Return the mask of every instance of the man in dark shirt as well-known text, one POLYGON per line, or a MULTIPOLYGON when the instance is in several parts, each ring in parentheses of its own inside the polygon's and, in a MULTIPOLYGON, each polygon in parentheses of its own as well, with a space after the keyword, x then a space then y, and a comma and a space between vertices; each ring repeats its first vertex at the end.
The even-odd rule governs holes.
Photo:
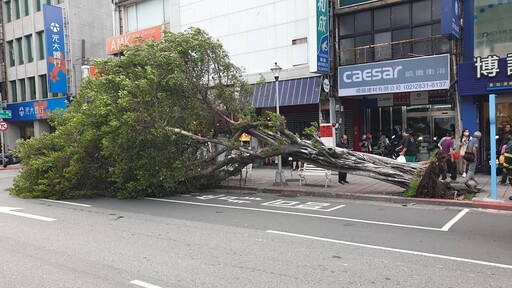
MULTIPOLYGON (((341 137, 340 141, 337 142, 337 147, 347 149, 349 148, 348 138, 347 135, 343 134, 341 137)), ((338 172, 338 182, 343 185, 345 184, 349 184, 349 182, 347 180, 347 173, 343 172, 338 172)))
MULTIPOLYGON (((455 145, 453 139, 453 132, 449 131, 451 132, 448 132, 446 137, 442 140, 441 145, 441 149, 446 158, 447 172, 450 173, 450 177, 452 180, 456 180, 457 176, 457 170, 455 161, 453 155, 455 147, 455 145)), ((446 171, 444 171, 442 176, 442 180, 445 180, 447 177, 446 171)))
POLYGON ((409 129, 404 129, 402 134, 403 136, 402 143, 401 141, 401 146, 396 149, 398 150, 402 149, 400 154, 405 157, 407 163, 408 162, 416 162, 416 149, 415 144, 412 137, 410 134, 409 129))

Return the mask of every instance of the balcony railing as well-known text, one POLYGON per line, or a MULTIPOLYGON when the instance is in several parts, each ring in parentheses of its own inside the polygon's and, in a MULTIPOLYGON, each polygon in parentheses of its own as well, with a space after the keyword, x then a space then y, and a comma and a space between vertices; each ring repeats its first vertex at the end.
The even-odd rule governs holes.
POLYGON ((342 66, 346 65, 359 64, 414 57, 417 56, 427 56, 436 54, 449 53, 450 49, 449 41, 447 37, 441 35, 431 37, 419 38, 402 41, 367 46, 340 50, 340 65, 342 66))

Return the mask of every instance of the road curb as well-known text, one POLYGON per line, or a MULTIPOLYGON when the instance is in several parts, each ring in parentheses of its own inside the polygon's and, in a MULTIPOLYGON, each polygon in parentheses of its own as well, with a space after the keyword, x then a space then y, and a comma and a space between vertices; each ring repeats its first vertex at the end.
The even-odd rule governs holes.
MULTIPOLYGON (((337 193, 305 191, 277 188, 242 187, 238 186, 222 185, 218 187, 222 189, 238 191, 244 192, 248 191, 253 192, 273 194, 278 194, 285 197, 296 196, 305 196, 329 198, 345 199, 354 200, 371 201, 384 202, 398 204, 421 204, 442 206, 446 206, 468 208, 474 208, 474 203, 469 201, 463 201, 444 199, 407 198, 398 196, 376 195, 368 195, 349 193, 337 193)), ((498 209, 496 208, 487 208, 490 209, 498 209)))
POLYGON ((501 202, 497 202, 479 201, 473 201, 474 207, 474 208, 489 209, 499 210, 508 211, 512 211, 512 204, 501 202))

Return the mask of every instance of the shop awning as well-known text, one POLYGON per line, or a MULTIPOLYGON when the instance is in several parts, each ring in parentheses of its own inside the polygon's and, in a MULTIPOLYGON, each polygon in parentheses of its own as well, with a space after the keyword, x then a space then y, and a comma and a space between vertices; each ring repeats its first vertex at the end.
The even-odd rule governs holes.
MULTIPOLYGON (((321 88, 321 77, 311 77, 305 78, 279 81, 279 90, 280 106, 286 106, 310 104, 317 104, 319 100, 321 88)), ((268 82, 263 84, 258 84, 252 85, 253 93, 251 97, 251 102, 255 108, 276 107, 276 82, 268 82)))

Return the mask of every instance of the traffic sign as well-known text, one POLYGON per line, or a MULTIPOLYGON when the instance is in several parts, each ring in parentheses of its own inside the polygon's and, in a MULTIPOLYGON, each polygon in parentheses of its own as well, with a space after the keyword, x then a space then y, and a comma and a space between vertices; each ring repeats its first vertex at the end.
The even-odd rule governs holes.
POLYGON ((7 131, 9 126, 7 122, 1 121, 0 122, 0 131, 7 131))
POLYGON ((0 118, 4 118, 11 119, 12 117, 12 111, 10 110, 0 110, 0 118))

